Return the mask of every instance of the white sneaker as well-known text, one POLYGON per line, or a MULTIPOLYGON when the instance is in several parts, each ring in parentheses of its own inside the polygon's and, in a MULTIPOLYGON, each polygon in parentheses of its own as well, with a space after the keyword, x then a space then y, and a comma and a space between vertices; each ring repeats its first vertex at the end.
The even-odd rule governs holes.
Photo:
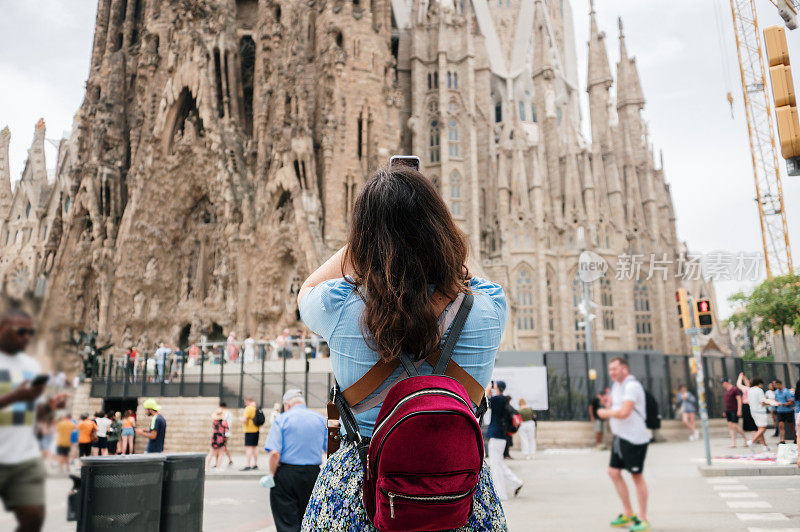
POLYGON ((748 447, 752 447, 752 440, 747 440, 746 442, 746 446, 748 447))

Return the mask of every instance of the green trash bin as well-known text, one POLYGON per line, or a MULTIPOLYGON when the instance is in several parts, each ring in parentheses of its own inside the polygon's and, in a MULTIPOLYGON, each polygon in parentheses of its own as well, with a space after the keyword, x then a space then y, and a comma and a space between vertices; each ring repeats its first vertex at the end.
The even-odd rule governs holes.
POLYGON ((160 532, 185 532, 202 531, 203 521, 203 507, 206 453, 171 453, 165 455, 163 487, 161 493, 161 515, 160 532))
POLYGON ((141 455, 109 456, 87 457, 82 459, 80 495, 80 511, 77 532, 89 532, 109 530, 133 532, 158 530, 161 517, 162 491, 165 457, 159 454, 141 455))

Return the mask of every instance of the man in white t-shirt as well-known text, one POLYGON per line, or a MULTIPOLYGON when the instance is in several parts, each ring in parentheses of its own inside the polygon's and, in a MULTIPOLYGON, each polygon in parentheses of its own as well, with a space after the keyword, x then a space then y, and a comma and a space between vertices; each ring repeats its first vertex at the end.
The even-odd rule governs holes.
POLYGON ((613 442, 608 473, 614 484, 623 506, 623 513, 610 523, 612 526, 625 527, 634 532, 648 530, 650 525, 647 519, 647 510, 648 488, 642 473, 648 445, 651 438, 646 425, 646 397, 643 387, 635 377, 630 374, 627 360, 621 357, 615 357, 609 363, 608 368, 609 376, 613 383, 611 390, 605 401, 606 407, 598 410, 597 414, 600 419, 609 419, 610 428, 615 437, 613 442), (622 469, 630 471, 636 489, 640 510, 638 516, 633 512, 628 487, 622 476, 622 469))
POLYGON ((46 379, 34 386, 32 381, 42 373, 39 363, 22 352, 27 346, 34 332, 33 323, 29 315, 19 310, 9 310, 0 314, 0 496, 6 509, 15 513, 20 530, 37 532, 41 529, 45 516, 44 482, 46 474, 34 431, 37 416, 44 417, 63 405, 68 394, 60 394, 46 400, 39 400, 46 387, 46 379))
POLYGON ((107 417, 105 412, 101 411, 96 414, 94 421, 97 427, 97 441, 93 442, 92 447, 92 455, 96 456, 99 455, 108 455, 107 444, 108 440, 107 435, 108 430, 112 423, 112 421, 107 417))

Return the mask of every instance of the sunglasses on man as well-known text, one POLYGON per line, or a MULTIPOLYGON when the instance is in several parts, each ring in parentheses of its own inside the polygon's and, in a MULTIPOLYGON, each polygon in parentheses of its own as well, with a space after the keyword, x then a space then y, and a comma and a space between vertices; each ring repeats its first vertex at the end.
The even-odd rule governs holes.
POLYGON ((36 331, 35 329, 31 328, 19 328, 15 331, 17 336, 31 336, 35 335, 36 331))

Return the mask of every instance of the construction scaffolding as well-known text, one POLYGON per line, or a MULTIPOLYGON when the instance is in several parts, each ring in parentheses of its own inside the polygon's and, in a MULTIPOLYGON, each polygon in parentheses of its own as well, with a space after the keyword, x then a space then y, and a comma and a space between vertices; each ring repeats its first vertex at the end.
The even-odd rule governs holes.
POLYGON ((761 37, 754 0, 730 0, 742 88, 755 181, 756 201, 758 206, 767 276, 779 275, 792 272, 793 268, 786 215, 783 198, 779 160, 774 130, 770 97, 768 92, 761 37))

